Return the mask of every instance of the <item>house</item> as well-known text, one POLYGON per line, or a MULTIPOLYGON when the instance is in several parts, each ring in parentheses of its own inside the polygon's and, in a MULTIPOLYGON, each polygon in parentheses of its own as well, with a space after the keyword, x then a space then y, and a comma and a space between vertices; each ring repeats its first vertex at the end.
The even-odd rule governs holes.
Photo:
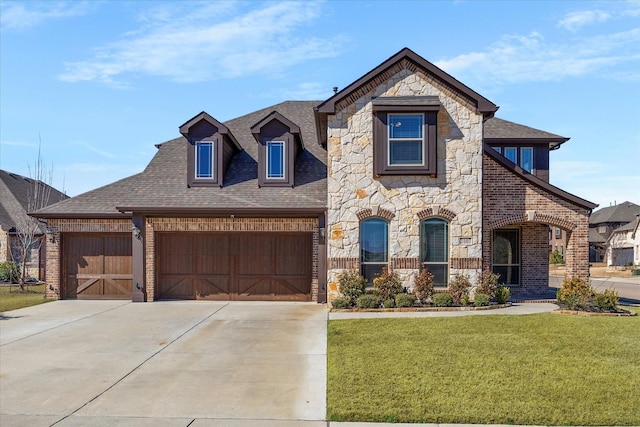
MULTIPOLYGON (((0 169, 0 263, 7 261, 22 262, 22 254, 18 237, 20 226, 30 220, 26 213, 30 208, 30 204, 33 199, 34 188, 38 187, 50 193, 46 204, 52 204, 68 198, 65 194, 42 182, 0 169)), ((43 238, 46 232, 44 225, 40 225, 34 236, 35 238, 27 254, 27 273, 30 278, 45 280, 45 250, 46 242, 43 238)))
POLYGON ((143 172, 38 211, 55 233, 54 244, 48 246, 49 297, 64 298, 122 298, 144 301, 163 299, 284 300, 325 302, 338 296, 338 274, 357 268, 369 281, 385 267, 397 272, 406 287, 423 266, 434 273, 438 286, 446 286, 453 274, 462 273, 475 277, 485 267, 499 273, 515 294, 542 294, 548 292, 548 226, 558 227, 568 232, 566 256, 568 274, 588 276, 588 216, 596 205, 549 184, 549 152, 560 147, 568 138, 496 118, 497 106, 406 47, 325 101, 287 101, 223 123, 203 111, 178 127, 182 136, 157 146, 159 150, 143 172))
POLYGON ((608 266, 617 266, 640 265, 640 235, 639 231, 640 217, 640 212, 634 220, 614 230, 607 241, 606 250, 608 266))
MULTIPOLYGON (((590 262, 607 262, 607 265, 614 265, 611 258, 607 257, 607 253, 611 255, 614 254, 609 247, 610 238, 613 232, 619 228, 635 221, 638 214, 640 214, 640 206, 626 200, 625 202, 594 211, 589 220, 590 262)), ((616 239, 614 243, 621 243, 616 239)))

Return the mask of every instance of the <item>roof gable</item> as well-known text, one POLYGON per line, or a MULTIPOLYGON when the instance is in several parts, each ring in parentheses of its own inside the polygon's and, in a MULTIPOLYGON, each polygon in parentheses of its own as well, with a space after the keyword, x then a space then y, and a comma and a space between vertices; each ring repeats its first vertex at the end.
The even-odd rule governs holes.
POLYGON ((366 87, 372 82, 377 86, 396 74, 395 68, 409 68, 413 70, 421 70, 465 97, 474 103, 478 111, 488 118, 493 116, 498 107, 490 101, 425 59, 408 48, 404 48, 372 70, 337 93, 316 107, 318 113, 332 114, 336 113, 336 105, 344 100, 354 101, 363 95, 367 91, 366 87))
POLYGON ((207 113, 203 111, 179 127, 180 133, 188 139, 192 134, 199 138, 209 137, 216 133, 221 134, 225 139, 229 141, 236 151, 242 151, 242 148, 227 126, 217 120, 207 113))
POLYGON ((571 139, 565 137, 502 119, 493 117, 485 121, 484 128, 484 141, 490 143, 509 142, 532 143, 549 144, 550 148, 554 149, 559 147, 563 143, 571 139))

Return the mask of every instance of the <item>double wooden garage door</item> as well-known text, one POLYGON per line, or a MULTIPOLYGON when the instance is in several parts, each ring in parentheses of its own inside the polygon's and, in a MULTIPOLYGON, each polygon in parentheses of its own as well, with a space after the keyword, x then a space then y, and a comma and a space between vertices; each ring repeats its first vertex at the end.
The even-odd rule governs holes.
POLYGON ((312 250, 312 239, 309 233, 159 233, 155 236, 157 291, 158 299, 259 300, 283 300, 310 301, 312 250))
POLYGON ((65 234, 62 241, 63 259, 62 265, 63 269, 62 298, 67 299, 132 299, 132 242, 130 233, 110 233, 108 234, 65 234))

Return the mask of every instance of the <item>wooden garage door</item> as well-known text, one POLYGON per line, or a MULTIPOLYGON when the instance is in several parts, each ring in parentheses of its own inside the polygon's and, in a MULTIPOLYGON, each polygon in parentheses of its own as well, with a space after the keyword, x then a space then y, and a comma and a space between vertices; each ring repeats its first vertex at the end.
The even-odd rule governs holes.
POLYGON ((196 234, 158 233, 156 241, 156 260, 158 299, 261 300, 281 300, 310 301, 312 242, 310 234, 242 233, 230 234, 224 233, 196 234))
POLYGON ((130 299, 132 295, 132 242, 130 233, 114 234, 63 234, 62 248, 63 252, 63 299, 130 299))

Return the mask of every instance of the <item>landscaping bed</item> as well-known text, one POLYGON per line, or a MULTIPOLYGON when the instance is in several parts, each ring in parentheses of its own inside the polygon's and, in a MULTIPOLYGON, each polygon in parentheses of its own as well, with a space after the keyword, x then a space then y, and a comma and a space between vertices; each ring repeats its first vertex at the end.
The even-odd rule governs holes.
POLYGON ((21 308, 23 308, 47 302, 52 300, 44 298, 45 292, 45 284, 31 284, 25 285, 25 290, 23 291, 19 289, 19 284, 0 283, 0 312, 4 312, 21 308))

